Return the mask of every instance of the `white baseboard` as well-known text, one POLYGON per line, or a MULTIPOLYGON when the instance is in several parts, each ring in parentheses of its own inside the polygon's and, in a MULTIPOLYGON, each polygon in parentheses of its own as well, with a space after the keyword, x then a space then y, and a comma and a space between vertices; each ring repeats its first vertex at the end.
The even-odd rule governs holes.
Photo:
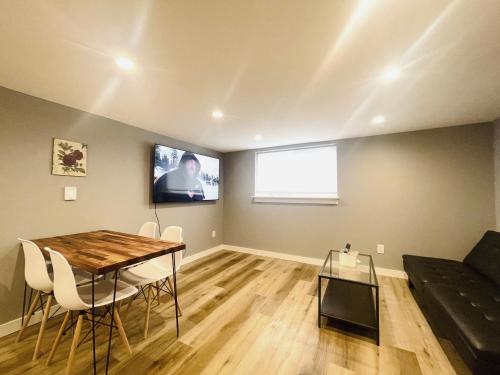
POLYGON ((408 277, 405 271, 392 269, 379 267, 375 267, 375 268, 377 275, 399 278, 404 279, 408 279, 408 277))
POLYGON ((317 258, 299 256, 285 253, 269 251, 231 245, 223 245, 224 249, 232 251, 240 252, 250 254, 261 256, 269 257, 278 259, 292 261, 309 264, 321 266, 324 262, 324 260, 317 258))
MULTIPOLYGON (((0 325, 0 337, 3 337, 20 330, 22 325, 22 318, 21 317, 0 325)), ((183 264, 186 264, 212 254, 225 248, 223 245, 218 245, 218 246, 202 251, 187 257, 183 259, 183 264)), ((37 311, 33 316, 30 321, 29 326, 39 323, 42 319, 42 311, 37 311)), ((50 316, 52 316, 59 306, 54 304, 51 308, 50 316)), ((61 308, 56 315, 57 315, 67 311, 61 308)))
MULTIPOLYGON (((222 250, 227 250, 250 254, 303 263, 320 266, 323 264, 324 260, 317 258, 300 256, 284 253, 230 245, 221 244, 206 250, 190 255, 183 259, 183 264, 187 264, 222 250)), ((21 317, 8 322, 0 325, 0 337, 4 337, 21 329, 21 317)), ((403 271, 385 268, 376 267, 377 274, 380 275, 407 279, 407 274, 403 271)), ((39 323, 42 318, 42 311, 37 311, 30 320, 30 326, 39 323)), ((54 314, 58 307, 58 305, 52 306, 50 315, 54 314)), ((59 315, 67 310, 61 308, 55 315, 59 315)))
MULTIPOLYGON (((304 263, 314 265, 320 266, 324 263, 324 259, 310 257, 306 257, 289 254, 285 253, 263 250, 249 248, 231 245, 222 245, 223 249, 245 253, 261 256, 270 257, 279 259, 292 261, 304 263)), ((375 267, 377 275, 393 277, 407 279, 407 275, 404 271, 379 267, 375 267)))
MULTIPOLYGON (((22 325, 22 318, 18 318, 13 320, 6 323, 0 325, 0 337, 3 337, 20 330, 22 325)), ((29 322, 29 326, 39 323, 42 319, 43 316, 42 311, 37 311, 32 317, 29 322)), ((50 316, 54 315, 52 314, 58 315, 62 313, 66 312, 66 309, 62 308, 56 313, 57 308, 58 310, 59 305, 53 305, 50 310, 50 316)))
POLYGON ((221 244, 216 246, 212 248, 210 248, 186 257, 182 259, 182 264, 187 264, 214 253, 224 249, 224 245, 221 244))
MULTIPOLYGON (((274 258, 278 259, 298 262, 308 264, 319 266, 323 265, 324 259, 300 256, 291 254, 265 250, 256 249, 226 244, 222 244, 194 254, 183 259, 183 265, 192 262, 221 250, 226 250, 274 258)), ((400 278, 407 279, 407 275, 404 271, 379 267, 375 267, 378 276, 379 275, 400 278)))

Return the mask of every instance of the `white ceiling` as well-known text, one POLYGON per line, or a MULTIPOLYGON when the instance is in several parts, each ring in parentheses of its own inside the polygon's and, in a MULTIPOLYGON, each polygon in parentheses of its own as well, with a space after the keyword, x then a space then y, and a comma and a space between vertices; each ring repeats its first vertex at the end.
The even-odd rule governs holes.
POLYGON ((437 0, 369 0, 365 1, 303 0, 196 0, 32 1, 0 0, 0 85, 42 98, 218 150, 225 151, 404 131, 494 120, 500 116, 500 0, 441 1, 437 0), (392 83, 381 82, 380 76, 386 68, 393 65, 402 67, 401 77, 392 83), (115 63, 116 56, 129 56, 137 67, 131 72, 121 71, 115 63), (226 116, 218 122, 210 117, 216 107, 224 112, 226 116), (373 125, 370 119, 381 114, 387 118, 383 125, 373 125), (259 142, 254 139, 256 134, 263 136, 259 142))

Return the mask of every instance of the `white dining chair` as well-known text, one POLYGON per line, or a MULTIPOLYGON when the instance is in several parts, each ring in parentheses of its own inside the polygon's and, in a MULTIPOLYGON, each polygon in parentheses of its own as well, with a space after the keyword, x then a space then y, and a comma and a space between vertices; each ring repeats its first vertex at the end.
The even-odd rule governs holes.
MULTIPOLYGON (((121 273, 120 276, 123 281, 141 288, 141 290, 147 287, 147 294, 146 301, 147 305, 144 326, 144 338, 147 338, 149 327, 149 322, 151 306, 153 297, 152 295, 154 288, 156 291, 156 297, 159 305, 160 303, 160 293, 163 289, 164 284, 168 283, 169 289, 166 291, 174 297, 174 289, 170 277, 173 273, 172 260, 172 255, 168 254, 157 258, 152 259, 134 267, 129 268, 121 273)), ((182 234, 182 228, 177 226, 171 226, 166 228, 162 234, 160 239, 165 241, 179 243, 183 241, 182 234)), ((179 270, 182 260, 182 252, 175 252, 176 270, 179 270)), ((127 313, 134 301, 139 294, 130 299, 127 308, 127 313)), ((182 310, 178 304, 178 312, 182 317, 182 310)))
MULTIPOLYGON (((40 302, 40 306, 44 306, 43 297, 47 297, 43 311, 43 315, 33 356, 33 360, 37 359, 40 353, 40 349, 53 300, 53 286, 52 276, 47 267, 47 263, 39 247, 34 242, 19 238, 22 245, 25 261, 25 280, 28 286, 36 292, 35 296, 29 307, 28 312, 24 317, 22 326, 16 338, 16 342, 21 341, 24 333, 32 317, 36 311, 38 303, 40 302)), ((87 283, 91 281, 89 274, 80 271, 77 275, 77 282, 79 285, 87 283)))
MULTIPOLYGON (((140 228, 137 234, 138 235, 143 237, 147 237, 152 239, 156 239, 157 223, 153 222, 145 222, 140 228)), ((145 262, 139 262, 139 263, 132 265, 123 267, 122 271, 123 270, 125 270, 143 263, 145 262)))
POLYGON ((138 234, 139 236, 148 237, 154 239, 156 238, 157 223, 153 222, 147 222, 143 224, 139 230, 138 234))
MULTIPOLYGON (((72 268, 63 255, 48 248, 44 248, 49 252, 54 271, 54 290, 55 298, 62 307, 68 310, 66 314, 53 344, 51 351, 47 360, 47 365, 49 365, 59 345, 62 336, 73 311, 79 311, 78 319, 74 330, 72 342, 65 373, 70 375, 80 337, 83 320, 87 315, 92 313, 92 285, 77 286, 72 268)), ((101 280, 94 283, 94 308, 112 305, 113 301, 113 297, 115 294, 115 303, 134 295, 137 293, 137 288, 122 281, 109 279, 107 280, 101 280)), ((115 304, 111 324, 115 323, 123 343, 129 354, 132 354, 132 352, 117 309, 115 304)))
MULTIPOLYGON (((169 274, 165 280, 169 288, 168 292, 174 297, 174 289, 172 283, 171 277, 173 274, 172 256, 170 254, 168 255, 162 256, 152 260, 157 263, 157 265, 166 270, 169 274)), ((164 241, 179 243, 183 242, 182 227, 176 226, 168 226, 163 232, 160 239, 164 241)), ((175 257, 176 273, 180 270, 184 254, 184 251, 179 251, 174 254, 175 257)), ((182 316, 182 310, 179 304, 178 308, 179 314, 182 316)))

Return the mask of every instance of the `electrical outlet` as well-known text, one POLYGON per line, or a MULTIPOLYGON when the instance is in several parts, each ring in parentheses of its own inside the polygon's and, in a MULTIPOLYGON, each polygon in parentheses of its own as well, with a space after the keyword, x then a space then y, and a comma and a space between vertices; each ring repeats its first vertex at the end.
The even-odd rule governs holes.
POLYGON ((216 236, 216 232, 214 229, 212 232, 212 238, 215 238, 216 236))
POLYGON ((377 253, 380 254, 384 254, 385 252, 385 246, 382 244, 377 244, 377 253))

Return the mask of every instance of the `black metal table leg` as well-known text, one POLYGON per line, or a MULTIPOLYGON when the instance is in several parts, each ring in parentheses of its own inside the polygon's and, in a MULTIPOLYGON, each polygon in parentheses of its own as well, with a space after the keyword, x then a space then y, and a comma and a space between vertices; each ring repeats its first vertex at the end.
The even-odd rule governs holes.
POLYGON ((376 290, 376 341, 378 347, 380 344, 380 332, 379 313, 379 288, 377 285, 376 290))
POLYGON ((22 318, 21 325, 25 324, 24 323, 25 308, 26 302, 27 287, 27 283, 25 280, 24 287, 23 301, 22 308, 22 318))
POLYGON ((318 328, 321 328, 321 278, 322 277, 318 276, 318 328))
POLYGON ((108 374, 109 362, 110 355, 111 349, 112 335, 112 331, 114 324, 114 310, 115 306, 116 292, 118 275, 118 271, 115 271, 115 276, 113 298, 111 309, 111 321, 109 335, 108 348, 106 364, 106 372, 104 373, 108 374))
POLYGON ((29 294, 28 304, 26 305, 31 306, 33 294, 33 290, 30 286, 30 296, 29 294))
POLYGON ((94 375, 96 375, 97 371, 96 370, 96 353, 95 332, 95 277, 93 273, 92 274, 92 312, 91 310, 92 318, 92 335, 93 355, 93 367, 94 375))
POLYGON ((175 252, 173 252, 172 255, 173 272, 174 290, 175 309, 176 317, 176 327, 177 337, 179 337, 179 330, 178 311, 178 303, 177 294, 176 275, 176 269, 175 256, 175 252))
POLYGON ((44 308, 43 301, 44 292, 42 292, 41 291, 39 300, 40 304, 40 308, 43 316, 44 312, 44 308))

